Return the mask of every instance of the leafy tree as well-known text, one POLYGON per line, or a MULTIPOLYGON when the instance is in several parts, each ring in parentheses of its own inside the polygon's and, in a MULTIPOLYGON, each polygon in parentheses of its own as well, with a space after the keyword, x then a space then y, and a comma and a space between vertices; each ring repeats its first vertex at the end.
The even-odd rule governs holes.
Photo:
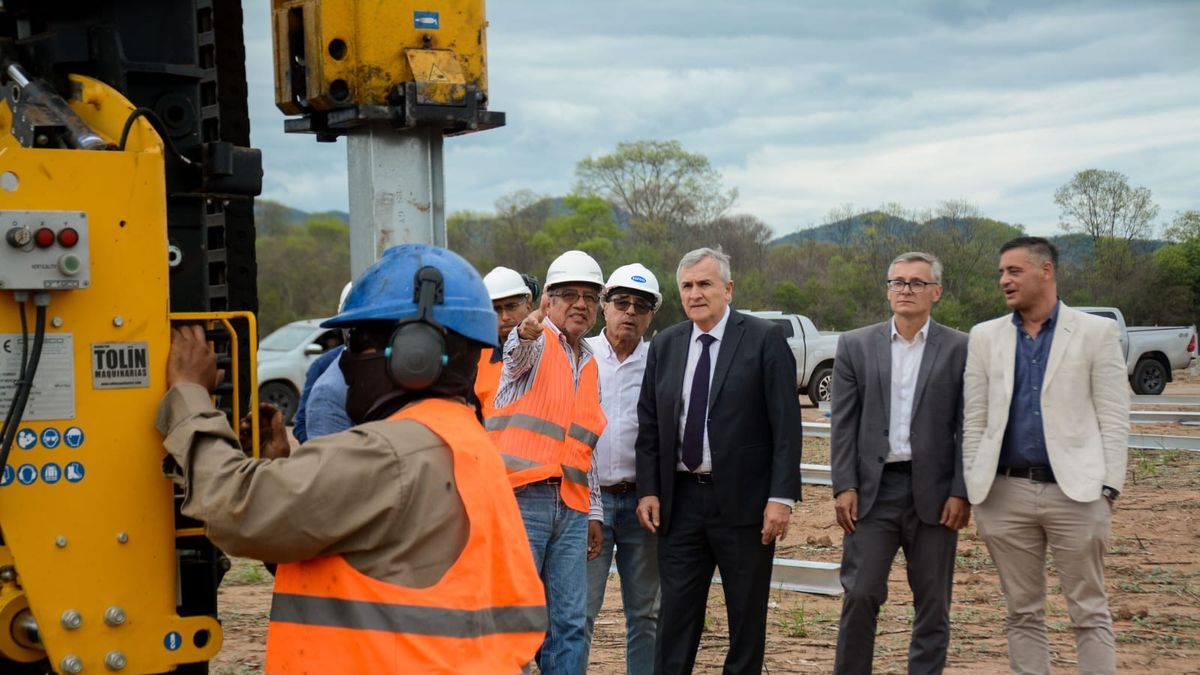
POLYGON ((1085 233, 1095 241, 1103 237, 1113 237, 1129 241, 1150 236, 1152 232, 1152 223, 1158 212, 1158 205, 1153 202, 1150 189, 1143 187, 1133 188, 1124 174, 1114 171, 1088 169, 1076 173, 1072 179, 1055 192, 1054 201, 1061 208, 1062 226, 1065 231, 1085 233))
POLYGON ((349 246, 349 227, 332 216, 316 216, 280 234, 260 236, 257 243, 260 334, 265 335, 292 320, 328 317, 335 311, 341 290, 350 277, 349 246))
POLYGON ((640 141, 619 144, 615 152, 595 158, 588 157, 576 165, 577 193, 603 196, 636 220, 665 224, 674 235, 681 227, 707 223, 724 214, 737 198, 737 189, 724 189, 720 173, 714 169, 705 155, 687 152, 679 141, 640 141))

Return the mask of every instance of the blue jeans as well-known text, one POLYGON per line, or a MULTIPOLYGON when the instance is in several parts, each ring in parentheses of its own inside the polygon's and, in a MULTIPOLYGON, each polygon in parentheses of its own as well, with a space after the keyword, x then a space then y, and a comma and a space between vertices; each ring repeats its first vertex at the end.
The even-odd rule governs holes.
POLYGON ((637 497, 634 491, 617 494, 602 493, 604 513, 603 533, 604 539, 599 557, 588 562, 588 576, 587 641, 590 649, 595 620, 602 606, 615 548, 626 624, 626 672, 630 675, 648 675, 653 672, 656 631, 660 597, 657 555, 658 537, 644 529, 638 521, 636 514, 637 497))
POLYGON ((587 514, 570 509, 562 501, 557 484, 534 483, 515 488, 514 492, 521 512, 537 569, 545 589, 549 625, 546 637, 536 659, 541 672, 546 675, 580 675, 586 671, 587 649, 586 623, 587 514))

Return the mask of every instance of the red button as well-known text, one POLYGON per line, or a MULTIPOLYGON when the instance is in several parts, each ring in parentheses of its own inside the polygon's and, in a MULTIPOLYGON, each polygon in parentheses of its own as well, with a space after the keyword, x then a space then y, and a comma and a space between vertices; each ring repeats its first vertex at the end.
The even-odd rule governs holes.
POLYGON ((34 236, 34 240, 37 247, 42 248, 46 248, 54 244, 56 237, 54 231, 48 228, 42 228, 37 230, 34 236))
POLYGON ((80 239, 78 233, 75 229, 67 227, 62 230, 58 233, 58 242, 62 247, 70 248, 76 245, 80 239))

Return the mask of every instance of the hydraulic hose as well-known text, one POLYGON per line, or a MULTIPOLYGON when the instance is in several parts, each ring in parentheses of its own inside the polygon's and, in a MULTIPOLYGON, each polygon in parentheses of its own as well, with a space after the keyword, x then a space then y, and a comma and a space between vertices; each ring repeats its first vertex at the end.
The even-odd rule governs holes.
MULTIPOLYGON (((28 362, 26 363, 25 343, 27 339, 23 339, 21 376, 17 384, 10 410, 6 416, 3 437, 0 441, 0 469, 7 465, 7 461, 29 398, 41 355, 45 334, 47 295, 38 293, 35 297, 36 304, 35 331, 32 349, 28 353, 28 362)), ((24 325, 24 303, 21 303, 22 321, 24 325)))

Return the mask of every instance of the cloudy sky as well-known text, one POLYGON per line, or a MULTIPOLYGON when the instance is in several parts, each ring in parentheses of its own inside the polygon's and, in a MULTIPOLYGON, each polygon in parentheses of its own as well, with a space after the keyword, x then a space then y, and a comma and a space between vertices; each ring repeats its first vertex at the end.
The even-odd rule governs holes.
MULTIPOLYGON (((1080 169, 1121 170, 1134 185, 1151 188, 1165 222, 1179 210, 1200 208, 1200 2, 1190 0, 897 2, 890 0, 844 2, 661 0, 586 2, 582 0, 492 0, 489 4, 490 108, 507 112, 507 127, 446 140, 446 209, 492 210, 496 198, 522 188, 554 196, 570 191, 576 161, 612 151, 619 141, 678 139, 688 150, 705 154, 741 195, 733 211, 758 215, 780 235, 823 222, 829 210, 847 203, 864 210, 889 201, 920 210, 947 199, 969 199, 991 217, 1023 225, 1034 234, 1054 233, 1059 219, 1052 192, 1080 169)), ((347 209, 345 143, 317 144, 311 136, 282 134, 282 115, 274 108, 267 3, 245 3, 253 144, 264 152, 264 196, 307 210, 347 209)))

